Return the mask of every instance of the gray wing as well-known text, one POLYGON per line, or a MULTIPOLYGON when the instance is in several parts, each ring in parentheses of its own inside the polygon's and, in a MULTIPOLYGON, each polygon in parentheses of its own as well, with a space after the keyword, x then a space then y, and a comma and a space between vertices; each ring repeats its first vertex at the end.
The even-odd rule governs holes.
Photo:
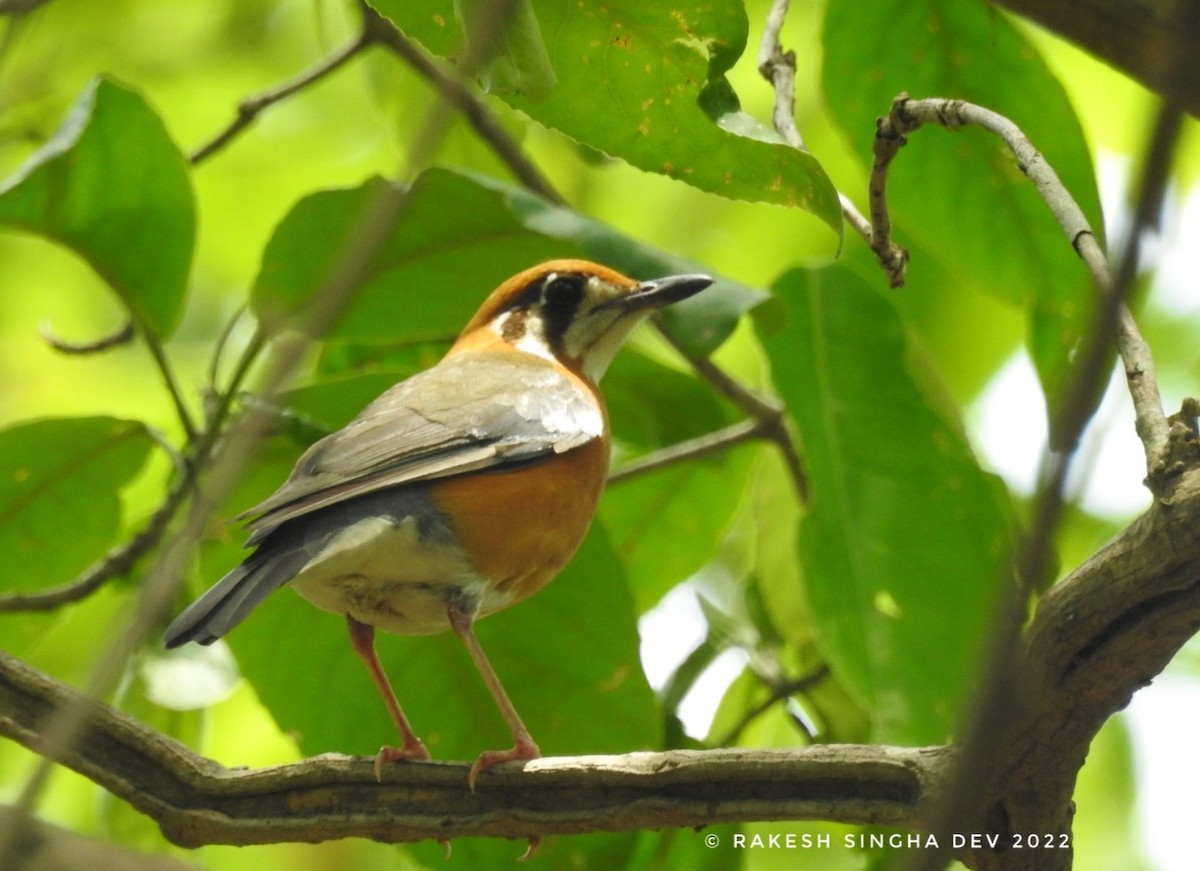
POLYGON ((585 388, 539 357, 525 354, 482 352, 452 358, 389 389, 345 427, 309 447, 286 482, 274 495, 241 516, 252 518, 246 526, 254 532, 247 545, 257 544, 281 523, 342 501, 386 488, 536 459, 574 449, 602 435, 605 414, 585 388))

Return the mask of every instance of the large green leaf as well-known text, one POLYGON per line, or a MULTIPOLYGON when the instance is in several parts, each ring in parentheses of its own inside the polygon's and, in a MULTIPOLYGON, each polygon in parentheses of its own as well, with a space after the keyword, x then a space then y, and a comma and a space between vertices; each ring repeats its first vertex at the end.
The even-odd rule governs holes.
MULTIPOLYGON (((1097 234, 1103 232, 1100 204, 1089 151, 1079 122, 1064 90, 1029 42, 1000 14, 985 4, 932 0, 830 0, 826 17, 823 85, 829 107, 866 162, 876 116, 886 114, 893 98, 903 90, 915 97, 961 98, 1001 113, 1020 126, 1053 167, 1084 210, 1097 234)), ((889 172, 889 203, 900 241, 916 239, 960 281, 1027 308, 1030 319, 1028 346, 1052 408, 1060 393, 1074 348, 1089 320, 1094 294, 1090 277, 1047 208, 1000 139, 977 128, 952 133, 931 127, 912 135, 889 172)), ((911 292, 920 292, 921 262, 909 264, 911 292)))
MULTIPOLYGON (((512 274, 545 260, 560 257, 589 257, 642 278, 700 270, 696 266, 639 244, 598 223, 547 204, 517 189, 438 169, 423 173, 411 188, 401 214, 345 311, 325 336, 340 341, 409 343, 454 337, 488 293, 512 274)), ((366 205, 388 182, 374 178, 354 189, 317 192, 301 200, 282 221, 267 247, 252 294, 252 306, 266 323, 277 328, 318 292, 340 256, 344 241, 356 230, 366 205)), ((718 285, 674 307, 667 320, 680 340, 699 353, 709 352, 728 337, 741 314, 766 298, 763 293, 723 280, 718 285)))
POLYGON ((139 327, 167 337, 177 325, 182 309, 195 238, 194 203, 186 161, 160 119, 138 94, 108 79, 96 79, 84 90, 57 133, 0 187, 0 224, 38 234, 63 244, 88 262, 112 287, 139 327))
POLYGON ((787 305, 787 326, 764 339, 776 384, 801 434, 812 498, 798 538, 808 601, 822 646, 837 677, 849 687, 872 716, 877 741, 920 743, 946 741, 970 682, 993 597, 1008 561, 1011 527, 1008 504, 997 481, 979 469, 957 424, 946 421, 920 387, 930 373, 914 373, 902 325, 891 306, 845 268, 832 267, 819 271, 789 273, 776 288, 787 305))
MULTIPOLYGON (((666 0, 619 0, 615 2, 536 0, 532 3, 557 84, 548 94, 528 95, 506 90, 498 96, 540 123, 559 129, 580 143, 624 160, 641 169, 679 179, 698 188, 732 198, 800 207, 812 212, 840 234, 841 218, 836 192, 818 161, 810 154, 784 145, 777 136, 741 111, 724 75, 744 52, 749 25, 741 3, 666 0)), ((372 5, 431 51, 449 58, 458 54, 463 37, 452 0, 412 3, 401 0, 373 0, 372 5)))
POLYGON ((53 419, 25 423, 0 432, 0 558, 4 561, 3 586, 7 591, 27 591, 67 581, 101 556, 114 541, 120 524, 121 508, 119 492, 142 467, 153 444, 142 424, 108 417, 53 419))

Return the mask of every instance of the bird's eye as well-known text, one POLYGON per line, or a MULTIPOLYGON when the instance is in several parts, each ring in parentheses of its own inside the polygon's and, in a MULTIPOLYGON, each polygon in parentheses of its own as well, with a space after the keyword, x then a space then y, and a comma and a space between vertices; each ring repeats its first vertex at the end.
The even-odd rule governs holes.
POLYGON ((572 274, 554 275, 549 278, 544 286, 542 295, 543 303, 549 309, 562 312, 573 312, 578 305, 583 295, 585 286, 585 280, 583 276, 572 274))

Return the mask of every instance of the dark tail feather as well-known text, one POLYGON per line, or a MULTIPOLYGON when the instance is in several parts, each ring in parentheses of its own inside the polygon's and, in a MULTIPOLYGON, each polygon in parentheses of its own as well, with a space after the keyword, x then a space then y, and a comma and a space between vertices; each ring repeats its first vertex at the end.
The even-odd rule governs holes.
POLYGON ((164 643, 167 648, 174 648, 191 641, 206 645, 223 636, 237 625, 273 591, 287 582, 302 568, 308 557, 301 552, 293 551, 275 554, 262 558, 260 551, 232 570, 181 613, 164 632, 164 643))

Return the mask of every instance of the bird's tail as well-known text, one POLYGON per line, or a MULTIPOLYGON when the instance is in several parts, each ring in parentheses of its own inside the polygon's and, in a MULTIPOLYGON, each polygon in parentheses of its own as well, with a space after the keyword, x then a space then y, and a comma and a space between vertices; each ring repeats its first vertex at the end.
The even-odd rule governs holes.
POLYGON ((306 559, 295 551, 262 558, 260 551, 232 570, 181 613, 168 627, 163 635, 166 648, 174 648, 191 641, 206 645, 223 636, 237 625, 274 590, 291 579, 306 559))

